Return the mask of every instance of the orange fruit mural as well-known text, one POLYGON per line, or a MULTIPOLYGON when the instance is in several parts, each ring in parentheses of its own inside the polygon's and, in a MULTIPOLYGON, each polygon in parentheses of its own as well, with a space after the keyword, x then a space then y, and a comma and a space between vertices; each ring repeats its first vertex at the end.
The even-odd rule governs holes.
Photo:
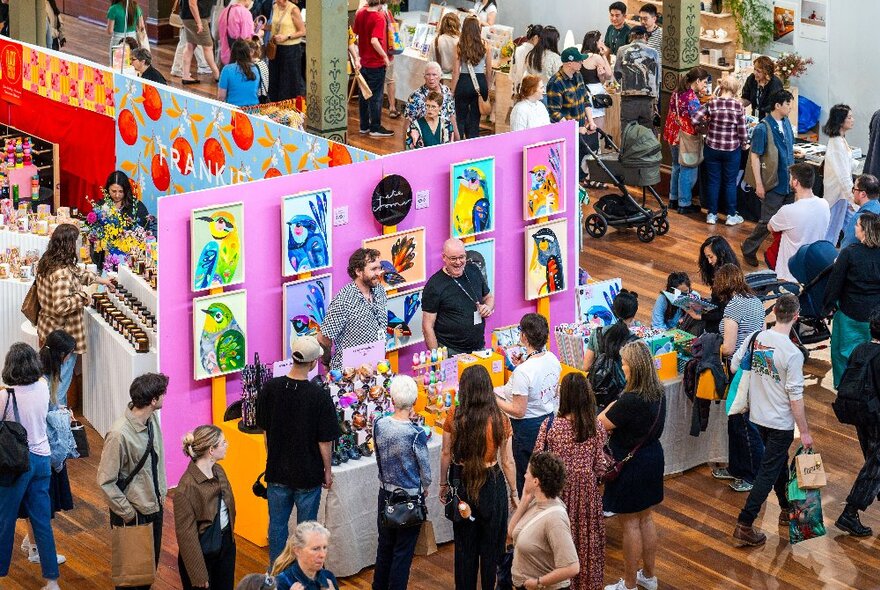
POLYGON ((138 138, 138 126, 135 117, 131 111, 127 109, 125 109, 120 112, 118 119, 118 126, 121 138, 128 145, 134 145, 138 138))
POLYGON ((144 84, 142 95, 144 111, 151 120, 158 121, 162 115, 162 101, 158 91, 155 87, 144 84))
POLYGON ((232 134, 233 140, 238 147, 243 150, 249 150, 253 144, 254 138, 254 132, 253 127, 247 115, 238 111, 232 111, 232 134))
POLYGON ((153 155, 151 163, 151 175, 154 186, 160 191, 165 191, 169 188, 171 180, 170 172, 167 159, 162 154, 158 154, 153 155))
POLYGON ((209 171, 216 176, 220 170, 225 167, 226 156, 222 146, 217 139, 211 137, 206 140, 203 149, 203 157, 208 166, 209 171))

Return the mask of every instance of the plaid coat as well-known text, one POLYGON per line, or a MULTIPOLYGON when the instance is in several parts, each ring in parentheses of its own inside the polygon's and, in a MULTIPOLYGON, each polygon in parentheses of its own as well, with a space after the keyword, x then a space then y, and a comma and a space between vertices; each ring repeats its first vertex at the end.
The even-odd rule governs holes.
POLYGON ((46 275, 38 275, 36 281, 38 298, 40 306, 37 328, 39 343, 43 344, 50 333, 58 328, 64 330, 76 340, 75 352, 82 355, 86 350, 86 341, 83 320, 83 309, 90 304, 91 297, 84 287, 94 282, 98 278, 94 273, 81 271, 75 267, 61 267, 46 275))

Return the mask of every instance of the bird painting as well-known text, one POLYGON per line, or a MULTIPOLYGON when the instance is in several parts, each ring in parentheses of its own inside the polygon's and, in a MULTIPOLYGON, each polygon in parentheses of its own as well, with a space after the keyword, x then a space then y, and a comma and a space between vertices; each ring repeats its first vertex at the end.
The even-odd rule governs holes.
POLYGON ((308 285, 308 292, 303 303, 306 313, 298 314, 289 319, 293 333, 300 337, 309 335, 314 336, 324 319, 326 312, 326 294, 324 282, 320 280, 308 285))
POLYGON ((386 350, 393 350, 399 348, 408 344, 414 334, 410 325, 415 325, 412 321, 421 306, 421 291, 411 293, 404 297, 403 306, 403 319, 399 318, 393 310, 389 308, 387 312, 388 318, 386 341, 386 350))
POLYGON ((211 240, 204 245, 198 258, 193 285, 196 290, 228 285, 233 281, 240 259, 241 248, 237 222, 233 213, 225 210, 215 212, 208 216, 195 217, 195 221, 208 223, 211 240))
POLYGON ((309 201, 309 207, 311 214, 298 214, 291 217, 286 223, 288 227, 287 254, 289 263, 295 274, 325 267, 330 265, 327 229, 327 198, 325 193, 316 193, 314 199, 309 201))
POLYGON ((202 367, 208 375, 217 375, 240 370, 244 367, 246 359, 246 345, 244 333, 227 304, 219 302, 213 302, 205 309, 201 310, 205 315, 200 341, 200 359, 202 367))
POLYGON ((550 227, 543 227, 531 236, 535 244, 529 267, 530 272, 544 267, 544 283, 540 285, 537 291, 539 295, 545 295, 564 290, 564 266, 562 256, 562 249, 556 234, 550 227))
POLYGON ((476 167, 467 167, 455 178, 453 214, 453 228, 455 236, 466 236, 491 229, 492 217, 489 186, 484 172, 476 167))
POLYGON ((535 217, 548 216, 559 211, 559 189, 556 175, 544 165, 537 165, 530 172, 530 187, 528 193, 528 201, 529 217, 535 217))
POLYGON ((395 287, 407 282, 407 280, 403 275, 404 272, 413 267, 417 254, 416 250, 417 246, 415 236, 409 235, 401 235, 394 243, 391 248, 391 260, 381 260, 380 264, 383 272, 382 279, 385 284, 390 287, 395 287))

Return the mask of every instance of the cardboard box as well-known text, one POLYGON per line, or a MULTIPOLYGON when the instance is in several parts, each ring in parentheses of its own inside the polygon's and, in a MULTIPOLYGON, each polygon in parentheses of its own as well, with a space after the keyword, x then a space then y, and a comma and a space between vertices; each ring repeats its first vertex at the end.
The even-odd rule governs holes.
POLYGON ((463 371, 468 367, 474 365, 482 365, 489 373, 493 386, 496 387, 504 385, 505 374, 503 357, 495 352, 490 352, 488 356, 469 354, 462 355, 458 357, 458 376, 460 380, 463 371))
POLYGON ((660 379, 661 380, 675 379, 678 375, 678 355, 677 350, 663 354, 654 357, 654 365, 660 379))

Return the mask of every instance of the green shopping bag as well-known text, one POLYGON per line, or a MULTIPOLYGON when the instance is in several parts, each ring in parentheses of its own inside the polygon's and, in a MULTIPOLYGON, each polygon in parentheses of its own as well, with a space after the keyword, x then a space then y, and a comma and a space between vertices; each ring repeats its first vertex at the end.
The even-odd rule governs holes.
MULTIPOLYGON (((805 540, 826 535, 823 518, 820 489, 802 490, 797 485, 797 474, 794 457, 792 458, 789 471, 790 476, 787 490, 789 503, 789 540, 792 545, 805 540)), ((795 456, 805 451, 800 447, 795 456)))

